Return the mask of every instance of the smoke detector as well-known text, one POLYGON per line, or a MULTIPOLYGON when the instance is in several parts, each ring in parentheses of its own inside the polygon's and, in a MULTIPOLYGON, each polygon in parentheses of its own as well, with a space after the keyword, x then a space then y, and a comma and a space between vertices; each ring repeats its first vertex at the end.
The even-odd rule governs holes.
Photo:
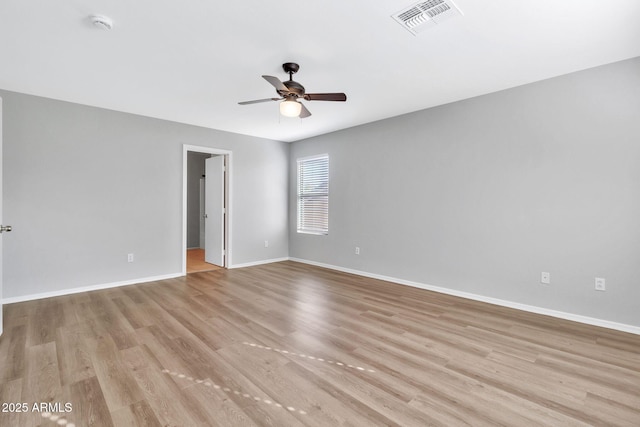
POLYGON ((392 18, 408 31, 415 35, 444 21, 452 17, 458 16, 462 16, 460 9, 450 0, 428 0, 413 4, 392 15, 392 18))
POLYGON ((106 16, 102 15, 93 15, 89 17, 91 23, 96 27, 105 30, 111 30, 113 27, 113 23, 112 19, 106 16))

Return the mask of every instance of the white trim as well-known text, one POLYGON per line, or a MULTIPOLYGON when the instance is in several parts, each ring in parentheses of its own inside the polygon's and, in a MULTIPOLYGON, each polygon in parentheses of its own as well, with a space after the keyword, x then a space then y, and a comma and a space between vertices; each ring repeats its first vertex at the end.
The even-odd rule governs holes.
POLYGON ((174 273, 172 274, 162 275, 128 280, 124 281, 101 284, 87 286, 61 290, 35 294, 26 295, 8 298, 2 300, 3 304, 9 304, 40 299, 69 295, 79 293, 132 285, 150 282, 165 280, 184 276, 184 274, 178 273, 174 273))
POLYGON ((297 158, 296 159, 297 162, 304 161, 313 160, 327 157, 325 158, 329 159, 329 154, 327 153, 322 153, 324 154, 319 154, 306 156, 297 158))
MULTIPOLYGON (((3 102, 0 96, 0 226, 3 220, 2 215, 3 180, 2 178, 3 174, 2 170, 3 158, 2 152, 3 148, 2 132, 3 112, 3 102)), ((2 294, 3 296, 3 264, 2 266, 3 258, 3 252, 2 243, 3 239, 0 233, 0 337, 3 333, 3 312, 4 312, 2 307, 3 303, 2 294)))
MULTIPOLYGON (((296 179, 297 183, 296 196, 296 229, 298 233, 317 235, 328 235, 329 231, 329 219, 330 179, 330 162, 329 153, 298 158, 296 159, 296 179), (312 196, 306 193, 302 194, 301 185, 301 177, 308 175, 300 173, 307 162, 317 161, 315 160, 326 160, 327 185, 326 194, 316 194, 312 196), (324 216, 321 210, 317 211, 315 207, 309 207, 309 217, 315 220, 304 220, 305 224, 302 224, 301 205, 301 200, 316 196, 326 196, 327 199, 326 204, 327 209, 326 216, 326 227, 322 228, 324 224, 317 224, 317 219, 324 216)), ((314 171, 311 175, 309 184, 318 184, 322 181, 319 174, 320 169, 312 166, 310 168, 314 171)), ((308 209, 304 209, 306 214, 308 209)), ((305 219, 308 216, 304 215, 305 219)))
POLYGON ((626 324, 569 313, 544 308, 470 293, 396 278, 347 268, 308 260, 290 257, 289 260, 296 262, 312 265, 329 269, 390 282, 459 297, 524 311, 563 319, 585 324, 607 328, 630 333, 640 335, 640 327, 626 324))
POLYGON ((232 193, 232 151, 208 147, 183 144, 183 188, 182 231, 182 275, 187 275, 186 260, 187 238, 187 155, 188 151, 220 155, 225 155, 227 160, 226 165, 226 172, 227 182, 225 190, 226 205, 225 243, 225 267, 228 268, 232 263, 232 193))
POLYGON ((227 268, 232 269, 241 268, 254 266, 273 263, 287 261, 291 259, 287 257, 282 258, 270 259, 251 262, 239 264, 231 265, 227 268))
MULTIPOLYGON (((229 269, 241 268, 285 261, 292 261, 357 275, 376 279, 459 297, 524 311, 606 328, 640 335, 640 327, 569 313, 518 303, 430 285, 362 271, 293 257, 283 257, 240 264, 230 265, 229 269)), ((2 299, 2 304, 9 304, 99 290, 164 280, 186 276, 181 273, 170 274, 88 286, 2 299)))

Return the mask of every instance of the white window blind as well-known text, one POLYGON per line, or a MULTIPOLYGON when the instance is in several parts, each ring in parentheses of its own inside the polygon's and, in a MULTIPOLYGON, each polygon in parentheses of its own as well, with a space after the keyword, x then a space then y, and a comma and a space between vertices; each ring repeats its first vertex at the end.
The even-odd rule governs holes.
POLYGON ((297 164, 298 188, 298 209, 297 231, 301 233, 320 234, 328 234, 328 213, 329 191, 329 159, 328 155, 317 156, 298 159, 297 164))

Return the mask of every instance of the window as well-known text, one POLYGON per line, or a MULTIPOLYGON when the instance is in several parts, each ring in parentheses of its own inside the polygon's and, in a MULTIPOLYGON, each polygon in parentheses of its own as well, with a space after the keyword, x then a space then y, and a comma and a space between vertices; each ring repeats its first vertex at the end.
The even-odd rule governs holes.
POLYGON ((297 209, 297 232, 302 233, 324 235, 328 234, 328 209, 329 187, 329 156, 325 155, 302 158, 297 161, 298 192, 297 209))

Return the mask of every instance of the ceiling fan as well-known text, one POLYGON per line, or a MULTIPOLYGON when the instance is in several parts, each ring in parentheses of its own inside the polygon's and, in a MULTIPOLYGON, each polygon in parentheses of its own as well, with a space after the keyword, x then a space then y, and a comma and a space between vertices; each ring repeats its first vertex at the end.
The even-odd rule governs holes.
POLYGON ((265 80, 274 86, 280 98, 268 98, 256 100, 240 102, 237 104, 245 105, 273 101, 277 101, 284 100, 280 104, 280 113, 285 116, 305 118, 311 116, 310 112, 298 99, 304 99, 308 101, 346 101, 347 97, 344 93, 306 93, 304 88, 300 83, 293 81, 292 77, 300 68, 297 63, 288 62, 282 65, 285 72, 289 74, 289 80, 284 82, 275 77, 266 75, 261 75, 265 80))

